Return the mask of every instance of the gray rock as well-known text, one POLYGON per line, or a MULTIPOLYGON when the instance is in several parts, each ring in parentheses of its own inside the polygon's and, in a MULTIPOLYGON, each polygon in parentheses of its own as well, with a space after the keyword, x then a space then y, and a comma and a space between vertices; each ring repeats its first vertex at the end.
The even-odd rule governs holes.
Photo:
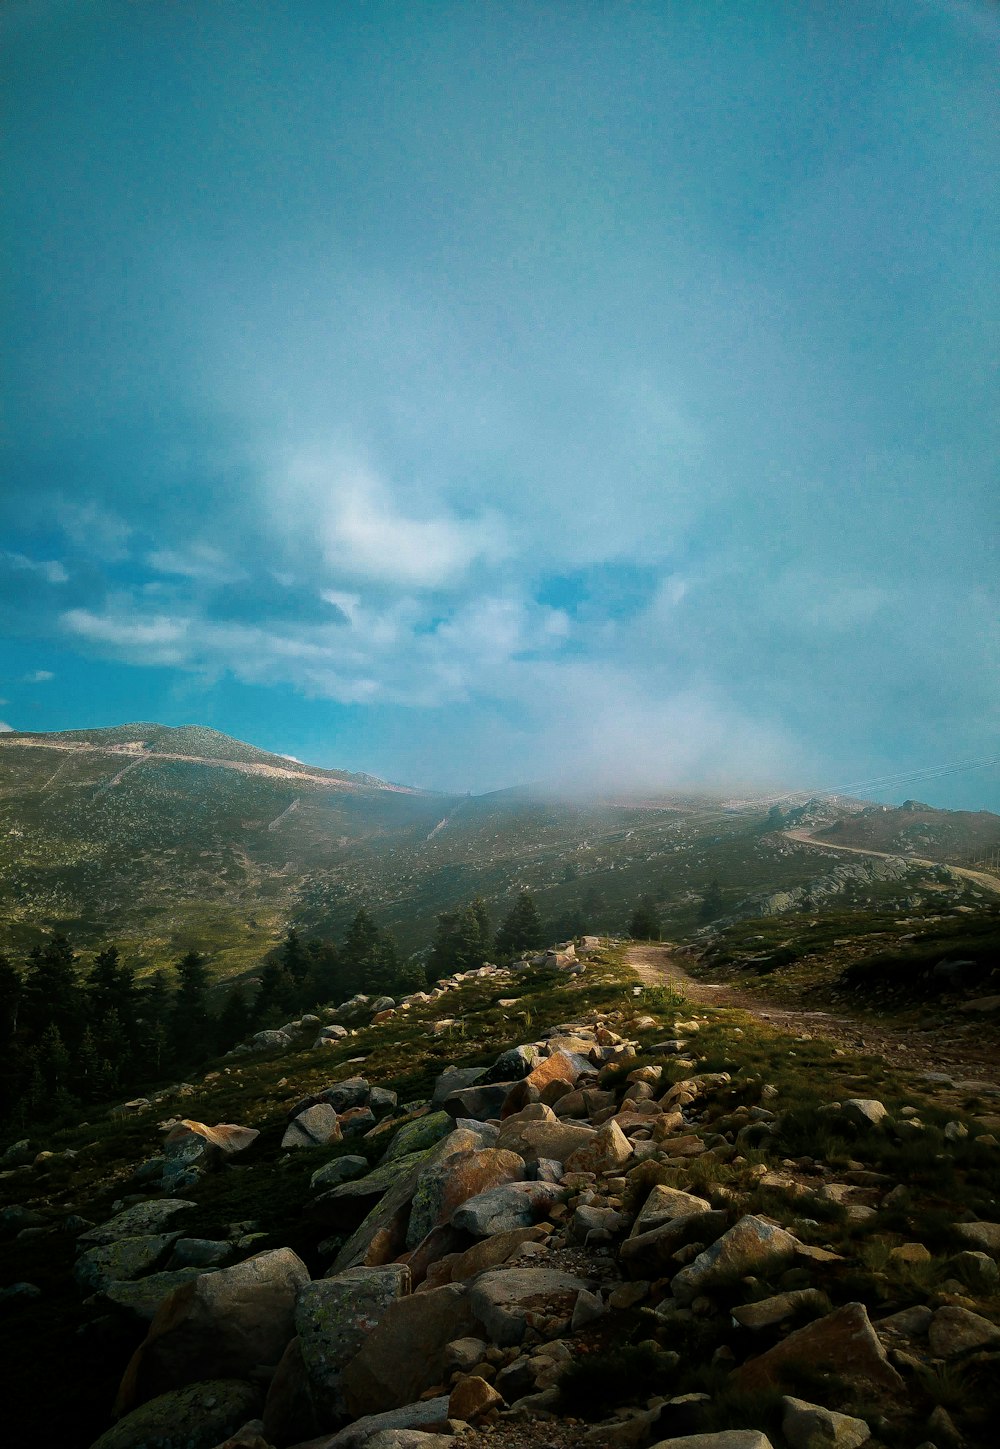
POLYGON ((672 1255, 688 1243, 711 1244, 716 1242, 725 1231, 728 1221, 726 1213, 720 1210, 708 1210, 689 1214, 663 1222, 657 1227, 628 1239, 621 1245, 620 1256, 621 1262, 631 1276, 637 1278, 656 1278, 673 1270, 672 1255))
POLYGON ((980 1296, 990 1296, 1000 1291, 1000 1269, 995 1261, 987 1254, 981 1251, 968 1250, 959 1253, 951 1261, 951 1269, 980 1296))
POLYGON ((982 1316, 958 1306, 946 1306, 940 1308, 934 1313, 928 1332, 931 1351, 936 1357, 948 1358, 977 1349, 1000 1344, 1000 1328, 982 1316))
POLYGON ((292 1045, 292 1036, 284 1030, 264 1030, 252 1035, 247 1043, 250 1052, 261 1052, 286 1049, 292 1045))
POLYGON ((488 1346, 485 1340, 477 1337, 467 1336, 447 1343, 444 1353, 444 1367, 451 1370, 469 1371, 484 1359, 488 1346))
POLYGON ((196 1279, 205 1269, 193 1266, 153 1273, 135 1281, 120 1281, 107 1283, 103 1289, 103 1296, 106 1300, 148 1322, 152 1321, 161 1305, 174 1290, 196 1279))
POLYGON ((517 1081, 528 1075, 540 1059, 538 1049, 533 1045, 527 1044, 513 1047, 503 1052, 486 1074, 484 1080, 489 1083, 501 1081, 517 1081))
POLYGON ((449 1284, 391 1302, 373 1331, 368 1334, 356 1355, 344 1368, 341 1384, 348 1411, 355 1416, 382 1412, 411 1404, 423 1393, 444 1380, 444 1354, 449 1343, 470 1333, 475 1328, 465 1285, 449 1284))
POLYGON ((343 1417, 347 1410, 339 1389, 342 1372, 384 1315, 390 1304, 410 1292, 410 1271, 405 1265, 390 1264, 382 1267, 356 1267, 337 1276, 307 1284, 300 1291, 295 1306, 295 1325, 309 1382, 311 1399, 322 1421, 343 1417))
POLYGON ((886 1126, 889 1120, 888 1110, 882 1102, 875 1099, 847 1099, 841 1105, 841 1116, 855 1127, 861 1129, 880 1129, 886 1126))
POLYGON ((871 1437, 869 1426, 864 1420, 833 1411, 787 1395, 783 1400, 784 1414, 782 1424, 782 1431, 791 1449, 856 1449, 871 1437))
POLYGON ((281 1141, 282 1149, 293 1149, 329 1145, 340 1140, 342 1135, 336 1110, 328 1102, 314 1104, 296 1116, 288 1126, 281 1141))
POLYGON ((312 1174, 309 1186, 314 1189, 321 1188, 328 1189, 363 1176, 368 1173, 368 1160, 357 1155, 346 1155, 332 1160, 312 1174))
POLYGON ((294 1252, 286 1248, 258 1254, 229 1268, 203 1274, 172 1293, 162 1305, 128 1367, 119 1392, 116 1412, 127 1412, 161 1393, 209 1377, 245 1377, 259 1364, 277 1364, 294 1332, 294 1305, 298 1292, 309 1280, 309 1272, 294 1252))
POLYGON ((478 1120, 486 1120, 499 1117, 513 1083, 498 1082, 490 1084, 474 1086, 450 1093, 444 1100, 441 1106, 453 1117, 469 1117, 478 1120))
POLYGON ((162 1394, 124 1417, 97 1440, 91 1449, 179 1449, 213 1449, 256 1414, 260 1406, 260 1392, 247 1382, 229 1379, 197 1383, 162 1394))
POLYGON ((492 1342, 503 1347, 517 1345, 523 1340, 529 1312, 571 1319, 578 1295, 582 1291, 591 1291, 592 1284, 560 1270, 541 1268, 511 1268, 485 1273, 473 1281, 469 1289, 470 1305, 475 1318, 482 1324, 492 1342))
POLYGON ((112 1243, 88 1249, 78 1258, 74 1267, 74 1278, 79 1287, 86 1292, 100 1291, 109 1283, 122 1280, 133 1280, 153 1271, 166 1256, 168 1251, 178 1238, 179 1233, 160 1235, 148 1235, 119 1239, 112 1243))
POLYGON ((486 1068, 458 1068, 452 1067, 445 1070, 437 1079, 432 1095, 432 1106, 440 1106, 452 1094, 472 1086, 481 1081, 486 1075, 486 1068))
POLYGON ((765 1276, 790 1265, 796 1255, 797 1241, 792 1235, 756 1216, 747 1215, 673 1278, 671 1286, 675 1299, 687 1305, 715 1284, 750 1274, 765 1276))
POLYGON ((137 1204, 121 1212, 111 1219, 88 1230, 79 1236, 78 1243, 81 1247, 102 1246, 123 1238, 154 1234, 177 1214, 195 1206, 191 1201, 173 1199, 158 1199, 137 1204))
POLYGON ((770 1441, 762 1431, 740 1429, 690 1435, 657 1441, 650 1449, 773 1449, 770 1441))
POLYGON ((172 1270, 190 1267, 209 1268, 221 1266, 233 1253, 233 1245, 229 1241, 192 1238, 177 1238, 166 1267, 172 1270))
POLYGON ((398 1096, 396 1092, 376 1085, 370 1088, 368 1105, 374 1113, 393 1111, 398 1106, 398 1096))
POLYGON ((995 1258, 1000 1258, 1000 1223, 987 1222, 957 1223, 954 1228, 955 1234, 974 1249, 983 1251, 995 1258))
POLYGON ((565 1191, 557 1184, 537 1182, 517 1182, 494 1188, 471 1197, 452 1213, 451 1220, 453 1226, 468 1232, 477 1237, 486 1237, 531 1225, 544 1219, 553 1204, 564 1197, 565 1191))
POLYGON ((41 1291, 37 1285, 24 1281, 19 1281, 0 1288, 0 1302, 19 1301, 29 1301, 41 1297, 41 1291))
POLYGON ((817 1289, 804 1289, 782 1293, 766 1299, 735 1307, 731 1310, 732 1316, 739 1325, 753 1331, 758 1331, 781 1323, 787 1319, 804 1311, 809 1311, 819 1314, 829 1311, 830 1305, 826 1295, 817 1289))
POLYGON ((422 1435, 419 1440, 381 1437, 385 1435, 416 1429, 421 1425, 443 1422, 448 1418, 449 1395, 445 1395, 409 1404, 393 1410, 361 1417, 332 1437, 321 1442, 323 1449, 374 1449, 420 1449, 452 1449, 456 1441, 450 1436, 431 1434, 422 1435))
POLYGON ((635 1220, 630 1236, 637 1237, 676 1219, 711 1210, 710 1203, 699 1197, 665 1185, 655 1185, 651 1190, 635 1220))

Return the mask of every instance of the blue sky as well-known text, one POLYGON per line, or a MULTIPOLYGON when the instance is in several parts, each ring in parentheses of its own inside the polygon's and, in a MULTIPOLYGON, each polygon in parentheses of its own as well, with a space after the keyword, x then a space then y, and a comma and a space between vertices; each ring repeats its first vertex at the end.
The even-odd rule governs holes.
MULTIPOLYGON (((5 428, 0 527, 0 718, 17 729, 61 729, 141 719, 206 723, 280 752, 433 787, 481 790, 544 777, 613 784, 829 785, 996 754, 997 18, 991 6, 914 3, 404 3, 11 0, 3 9, 5 256, 14 278, 4 329, 5 428)), ((941 805, 1000 806, 997 769, 950 776, 923 791, 941 805)))

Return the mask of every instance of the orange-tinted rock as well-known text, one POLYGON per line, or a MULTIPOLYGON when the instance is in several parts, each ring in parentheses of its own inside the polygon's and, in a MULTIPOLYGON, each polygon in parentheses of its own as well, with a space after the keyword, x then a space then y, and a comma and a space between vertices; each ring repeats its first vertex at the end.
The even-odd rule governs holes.
POLYGON ((415 1402, 427 1390, 443 1382, 446 1375, 444 1355, 447 1344, 474 1331, 475 1322, 464 1286, 450 1285, 394 1301, 352 1360, 345 1367, 341 1381, 348 1412, 355 1417, 382 1412, 415 1402))
POLYGON ((449 1397, 448 1418, 473 1423, 492 1408, 504 1405, 503 1396, 486 1380, 476 1375, 469 1375, 459 1380, 449 1397))
POLYGON ((413 1198, 406 1242, 409 1247, 415 1247, 431 1230, 447 1221, 456 1208, 473 1196, 495 1187, 523 1180, 526 1174, 525 1160, 517 1152, 498 1148, 483 1148, 465 1151, 428 1165, 419 1176, 413 1198))
POLYGON ((768 1352, 750 1360, 733 1372, 728 1382, 741 1391, 755 1391, 766 1388, 784 1388, 794 1391, 797 1376, 805 1368, 811 1372, 828 1371, 855 1388, 900 1391, 905 1382, 891 1365, 862 1304, 853 1302, 790 1334, 768 1352))

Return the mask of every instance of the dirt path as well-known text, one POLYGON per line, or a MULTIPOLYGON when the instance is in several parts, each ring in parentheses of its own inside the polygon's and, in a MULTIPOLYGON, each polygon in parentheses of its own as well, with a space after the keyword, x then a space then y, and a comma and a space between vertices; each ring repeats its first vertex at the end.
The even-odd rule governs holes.
POLYGON ((911 1028, 898 1029, 860 1017, 776 1006, 728 985, 695 980, 680 963, 670 945, 633 945, 626 949, 626 962, 646 986, 673 986, 695 1004, 737 1008, 780 1030, 826 1038, 847 1050, 877 1055, 893 1067, 926 1072, 945 1072, 955 1077, 1000 1084, 1000 1064, 992 1041, 971 1042, 959 1035, 963 1028, 935 1027, 925 1032, 911 1028))
POLYGON ((969 880, 994 894, 1000 895, 1000 879, 988 873, 925 858, 838 844, 818 839, 808 829, 782 830, 781 835, 792 842, 830 851, 857 854, 885 859, 898 859, 910 864, 928 867, 939 867, 943 865, 950 873, 969 880))

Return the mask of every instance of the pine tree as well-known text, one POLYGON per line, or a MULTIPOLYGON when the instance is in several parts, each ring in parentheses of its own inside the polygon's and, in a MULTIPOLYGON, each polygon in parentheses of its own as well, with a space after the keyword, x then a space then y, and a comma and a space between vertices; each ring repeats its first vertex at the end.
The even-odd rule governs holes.
POLYGON ((5 955, 0 954, 0 1047, 5 1048, 13 1039, 17 1030, 19 1011, 23 995, 23 984, 21 976, 5 955))
POLYGON ((261 975, 261 981, 253 1008, 254 1020, 265 1025, 270 1022, 286 1015, 291 1007, 294 990, 294 984, 285 969, 281 957, 272 957, 265 962, 261 975))
POLYGON ((721 886, 717 878, 713 878, 703 895, 699 912, 699 921, 707 922, 717 918, 723 911, 723 898, 721 886))
POLYGON ((529 891, 522 891, 516 903, 502 923, 496 934, 496 948, 501 956, 511 956, 520 951, 536 948, 541 944, 543 936, 542 923, 534 900, 529 891))
POLYGON ((116 1014, 130 1050, 136 1048, 136 1031, 139 1003, 133 968, 122 962, 117 947, 111 946, 101 951, 94 959, 87 981, 87 992, 92 1020, 99 1023, 113 1010, 116 1014))
POLYGON ((647 897, 643 897, 634 910, 630 919, 628 930, 629 936, 637 940, 659 940, 661 935, 661 928, 659 918, 652 901, 647 897))
POLYGON ((309 971, 309 958, 295 928, 290 926, 281 949, 282 967, 299 991, 305 984, 309 971))
POLYGON ((164 971, 156 971, 139 994, 140 1019, 138 1025, 138 1040, 144 1072, 159 1075, 165 1068, 173 1010, 172 998, 164 971))
POLYGON ((306 1004, 312 1006, 339 1003, 347 993, 343 992, 342 971, 336 944, 331 941, 313 939, 307 943, 309 970, 305 988, 306 1004))
POLYGON ((485 959, 485 953, 488 952, 492 936, 489 912, 485 901, 477 895, 471 903, 471 909, 479 925, 479 932, 485 959))
POLYGON ((41 1037, 51 1023, 57 1028, 61 1041, 75 1044, 82 1037, 85 1021, 84 1001, 77 974, 77 959, 65 935, 57 934, 43 946, 32 949, 23 984, 23 1014, 25 1027, 34 1035, 41 1037))
POLYGON ((207 1009, 208 974, 205 959, 199 952, 191 950, 186 954, 178 965, 178 988, 174 1003, 172 1026, 173 1046, 178 1057, 184 1061, 195 1061, 205 1054, 209 1046, 210 1032, 207 1009))
POLYGON ((343 944, 340 955, 343 966, 345 987, 349 994, 361 991, 370 991, 372 975, 378 970, 378 954, 380 942, 379 928, 370 913, 363 906, 356 914, 343 944))
POLYGON ((216 1023, 216 1046, 219 1051, 227 1050, 243 1040, 247 1035, 251 1022, 251 1012, 247 1002, 243 986, 239 983, 233 983, 216 1023))

